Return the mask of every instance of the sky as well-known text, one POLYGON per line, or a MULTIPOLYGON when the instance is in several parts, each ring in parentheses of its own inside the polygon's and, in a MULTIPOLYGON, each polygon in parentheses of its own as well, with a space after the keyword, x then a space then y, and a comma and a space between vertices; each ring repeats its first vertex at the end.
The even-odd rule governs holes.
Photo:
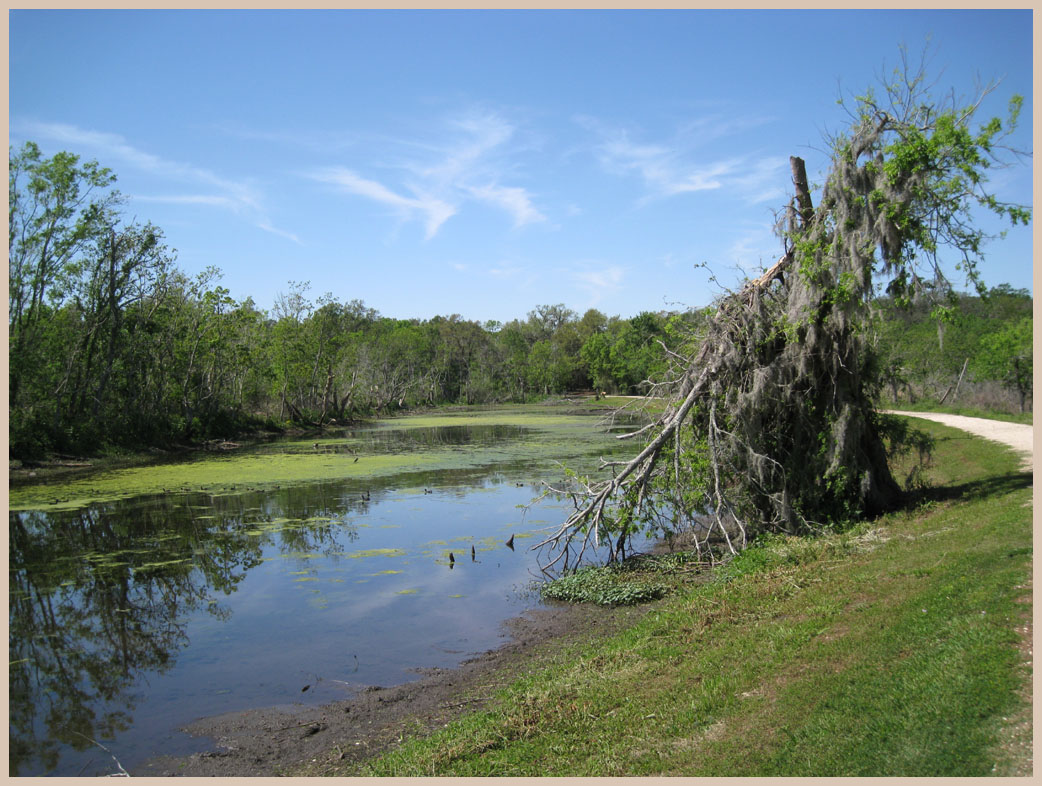
MULTIPOLYGON (((610 316, 698 307, 772 264, 783 251, 771 228, 792 194, 789 155, 803 157, 812 183, 824 180, 829 137, 849 126, 847 103, 900 65, 902 46, 916 64, 925 50, 928 73, 940 95, 972 96, 980 84, 999 81, 980 106, 981 117, 1004 116, 1012 94, 1024 95, 1025 107, 1013 144, 1032 149, 1032 11, 921 11, 200 11, 12 10, 9 17, 9 143, 36 142, 47 156, 65 150, 113 169, 126 200, 125 219, 160 226, 181 270, 192 276, 216 266, 232 296, 268 311, 293 282, 308 282, 308 296, 361 301, 384 316, 404 319, 456 315, 479 321, 522 319, 538 305, 561 303, 580 314, 593 307, 610 316)), ((1032 229, 1019 227, 986 247, 985 282, 1032 290, 1032 229)), ((1002 200, 1032 204, 1032 160, 1013 158, 1014 166, 991 171, 990 187, 1002 200)), ((966 289, 951 255, 942 254, 956 288, 966 289)), ((1004 227, 980 215, 981 226, 996 233, 1004 227)))

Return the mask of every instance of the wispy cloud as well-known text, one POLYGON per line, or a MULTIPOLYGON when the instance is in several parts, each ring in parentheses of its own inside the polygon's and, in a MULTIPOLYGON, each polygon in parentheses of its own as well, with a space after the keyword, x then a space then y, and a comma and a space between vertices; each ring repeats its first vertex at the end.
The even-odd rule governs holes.
POLYGON ((693 145, 702 146, 720 139, 727 138, 772 122, 776 119, 772 116, 745 114, 739 111, 712 111, 704 114, 700 111, 698 115, 688 120, 678 128, 676 136, 680 139, 690 140, 693 145))
POLYGON ((594 118, 580 116, 575 119, 579 125, 594 133, 598 139, 593 146, 593 152, 606 172, 622 176, 638 176, 643 182, 647 192, 640 202, 685 194, 723 189, 735 190, 752 202, 776 198, 781 189, 769 189, 766 185, 781 165, 778 158, 758 158, 751 156, 712 157, 696 151, 710 140, 725 136, 727 132, 760 124, 762 119, 748 119, 743 122, 718 118, 702 118, 688 123, 667 140, 654 142, 637 141, 629 129, 608 127, 594 118))
POLYGON ((289 240, 299 245, 303 245, 303 244, 299 237, 295 234, 272 226, 266 222, 263 221, 256 224, 259 229, 289 240))
POLYGON ((333 167, 311 173, 311 177, 318 181, 332 184, 347 192, 364 197, 393 208, 398 215, 407 220, 415 215, 421 216, 425 223, 427 238, 433 237, 444 222, 456 213, 456 207, 442 200, 414 189, 411 197, 404 196, 393 191, 379 182, 361 177, 351 170, 341 167, 333 167))
POLYGON ((213 131, 238 140, 255 141, 292 149, 300 149, 328 154, 332 151, 338 152, 349 149, 360 143, 358 137, 348 132, 329 132, 319 129, 284 131, 254 128, 228 123, 218 123, 205 126, 206 130, 213 131))
POLYGON ((255 227, 300 243, 299 238, 292 233, 273 227, 262 206, 262 195, 253 184, 220 176, 209 169, 167 159, 135 147, 119 134, 85 129, 69 124, 22 120, 12 123, 11 131, 26 138, 45 140, 64 146, 79 154, 96 156, 105 164, 117 169, 126 166, 157 179, 189 185, 193 190, 199 188, 211 189, 211 193, 132 194, 135 201, 167 204, 196 205, 224 209, 252 222, 255 227))
POLYGON ((524 187, 506 182, 513 173, 519 145, 515 144, 516 127, 497 113, 485 110, 472 110, 444 120, 441 141, 399 140, 391 146, 398 149, 394 165, 383 164, 392 174, 378 178, 360 175, 355 168, 332 166, 307 173, 312 179, 337 185, 344 191, 392 207, 402 220, 423 220, 428 240, 436 234, 444 222, 461 211, 471 202, 485 203, 502 210, 512 217, 515 228, 546 220, 536 205, 532 194, 524 187))
POLYGON ((505 210, 514 217, 514 227, 521 227, 527 224, 545 220, 545 216, 533 206, 530 196, 526 190, 518 187, 511 187, 488 184, 487 185, 467 187, 467 191, 476 199, 490 203, 505 210))
POLYGON ((506 263, 502 263, 497 266, 490 268, 487 271, 490 276, 500 279, 514 279, 529 271, 522 267, 515 264, 506 263))
POLYGON ((432 147, 438 158, 433 162, 415 165, 415 170, 425 178, 448 185, 460 182, 465 182, 476 174, 486 173, 495 168, 489 157, 514 137, 515 127, 498 115, 488 111, 471 110, 447 120, 445 124, 452 132, 452 138, 446 142, 432 147))
POLYGON ((203 205, 215 207, 220 207, 235 211, 241 209, 241 204, 231 197, 205 194, 170 194, 168 195, 134 195, 135 201, 150 203, 191 205, 203 205))
POLYGON ((667 197, 679 194, 718 189, 722 186, 721 177, 730 173, 734 167, 734 162, 728 161, 699 166, 685 162, 680 152, 667 146, 641 144, 631 141, 626 131, 614 132, 597 147, 599 160, 607 171, 619 174, 635 173, 641 177, 653 196, 667 197))
POLYGON ((785 199, 789 182, 788 172, 789 162, 788 157, 772 156, 752 161, 743 174, 734 178, 734 184, 748 202, 753 204, 768 203, 780 204, 785 199))

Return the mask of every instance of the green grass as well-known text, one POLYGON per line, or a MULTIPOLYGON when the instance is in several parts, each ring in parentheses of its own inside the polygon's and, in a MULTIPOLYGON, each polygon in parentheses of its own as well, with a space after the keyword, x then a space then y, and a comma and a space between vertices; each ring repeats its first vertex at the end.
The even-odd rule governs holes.
POLYGON ((1031 481, 1011 451, 929 422, 922 427, 937 439, 932 475, 935 485, 912 507, 845 532, 815 539, 767 538, 730 563, 709 582, 689 585, 658 603, 634 625, 611 638, 563 646, 526 675, 510 677, 490 704, 430 736, 415 736, 377 760, 347 770, 319 758, 307 774, 402 776, 612 776, 635 775, 739 776, 981 776, 1001 764, 1002 718, 1023 712, 1027 702, 1018 692, 1029 678, 1019 656, 1017 627, 1030 621, 1031 481))

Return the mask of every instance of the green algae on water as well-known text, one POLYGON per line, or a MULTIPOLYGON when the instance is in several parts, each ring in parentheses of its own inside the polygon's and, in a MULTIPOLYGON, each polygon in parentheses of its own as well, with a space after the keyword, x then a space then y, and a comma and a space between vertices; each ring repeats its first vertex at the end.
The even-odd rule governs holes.
POLYGON ((398 548, 378 548, 346 553, 342 555, 353 559, 379 556, 394 557, 405 556, 405 551, 398 548))
POLYGON ((360 494, 367 484, 404 473, 471 469, 505 463, 514 465, 551 460, 574 462, 610 444, 596 416, 564 414, 543 408, 536 410, 507 407, 498 409, 386 419, 334 442, 355 452, 335 453, 315 451, 313 443, 284 441, 228 454, 206 456, 192 460, 105 471, 65 481, 20 485, 10 490, 9 510, 72 511, 96 503, 146 495, 161 495, 176 501, 179 495, 202 492, 214 497, 253 491, 275 491, 307 483, 335 481, 356 482, 360 494), (420 449, 399 450, 374 438, 397 430, 406 435, 425 429, 483 427, 517 427, 517 436, 501 446, 493 443, 462 447, 431 442, 420 449))

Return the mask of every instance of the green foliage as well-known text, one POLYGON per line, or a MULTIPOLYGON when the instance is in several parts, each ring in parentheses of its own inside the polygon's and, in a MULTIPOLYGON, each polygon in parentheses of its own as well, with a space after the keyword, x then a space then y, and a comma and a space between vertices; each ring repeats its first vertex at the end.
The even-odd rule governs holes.
MULTIPOLYGON (((946 401, 949 405, 958 400, 963 407, 986 392, 981 383, 993 381, 1024 397, 1022 403, 1030 399, 1032 299, 1027 290, 1016 290, 1003 283, 987 291, 984 295, 954 294, 937 303, 937 298, 928 293, 904 304, 890 298, 876 301, 879 317, 875 323, 876 347, 884 371, 883 386, 890 399, 902 406, 916 405, 920 399, 936 404, 946 390, 953 391, 946 401), (953 389, 965 366, 966 371, 958 396, 953 389)), ((976 408, 996 411, 997 404, 986 405, 987 398, 976 408)))
POLYGON ((688 551, 660 555, 642 554, 603 566, 586 566, 540 585, 540 593, 544 599, 576 603, 590 603, 613 606, 634 605, 662 598, 676 586, 678 577, 697 561, 697 555, 688 551))
POLYGON ((1020 397, 1021 411, 1025 410, 1025 402, 1032 389, 1033 369, 1033 320, 1029 317, 1024 317, 1016 322, 1006 325, 1000 330, 983 336, 980 341, 980 349, 975 358, 975 367, 985 378, 996 380, 1017 391, 1020 397))
POLYGON ((564 576, 541 586, 540 591, 544 599, 583 603, 594 603, 600 605, 634 605, 662 597, 666 591, 666 586, 641 580, 629 580, 607 567, 589 567, 564 576))

